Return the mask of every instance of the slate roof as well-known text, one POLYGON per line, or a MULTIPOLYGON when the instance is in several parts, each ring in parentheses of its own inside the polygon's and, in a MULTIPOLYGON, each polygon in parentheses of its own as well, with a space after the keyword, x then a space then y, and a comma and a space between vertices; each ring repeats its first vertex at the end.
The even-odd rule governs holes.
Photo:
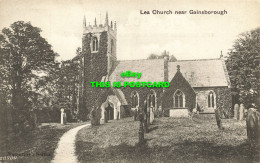
POLYGON ((125 81, 132 82, 130 81, 138 82, 136 81, 145 82, 149 82, 147 81, 155 82, 164 81, 164 59, 152 59, 150 60, 146 59, 144 60, 129 60, 117 61, 109 78, 109 79, 111 82, 118 81, 124 82, 125 81), (139 72, 143 73, 142 74, 140 79, 138 79, 135 77, 124 77, 126 78, 121 77, 121 73, 126 71, 139 72))
POLYGON ((177 70, 177 65, 180 65, 180 71, 188 82, 189 82, 192 87, 213 87, 226 86, 230 87, 230 82, 228 74, 224 60, 220 59, 206 59, 204 60, 182 60, 174 62, 168 62, 169 81, 171 81, 175 74, 177 70))

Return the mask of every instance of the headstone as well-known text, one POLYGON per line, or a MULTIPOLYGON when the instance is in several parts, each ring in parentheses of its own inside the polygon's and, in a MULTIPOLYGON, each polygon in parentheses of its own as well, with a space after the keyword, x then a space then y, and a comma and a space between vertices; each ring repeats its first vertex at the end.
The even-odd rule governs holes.
POLYGON ((239 105, 237 104, 235 104, 234 109, 234 119, 236 119, 237 121, 238 117, 239 105))
POLYGON ((94 126, 95 126, 97 121, 96 120, 96 111, 94 107, 92 107, 92 109, 90 113, 91 117, 91 125, 94 126))
POLYGON ((215 109, 215 115, 218 128, 222 130, 224 129, 222 125, 221 118, 221 113, 220 109, 215 109))
POLYGON ((66 113, 63 113, 63 123, 66 124, 67 122, 67 118, 66 113))
POLYGON ((139 116, 140 125, 139 128, 139 144, 142 144, 144 141, 144 121, 143 123, 144 119, 143 114, 141 111, 138 116, 139 116))
POLYGON ((98 107, 96 109, 96 125, 100 125, 101 113, 101 109, 102 108, 98 107))
POLYGON ((162 106, 159 106, 158 110, 158 114, 159 116, 157 117, 161 117, 162 115, 162 106))
POLYGON ((150 110, 151 110, 148 106, 147 109, 147 125, 148 129, 150 125, 150 110))
POLYGON ((239 120, 243 120, 244 118, 244 114, 245 108, 244 104, 240 104, 239 115, 239 120))
POLYGON ((134 112, 134 121, 138 120, 137 119, 137 109, 135 107, 134 112))
POLYGON ((64 109, 61 109, 61 124, 64 124, 64 109))
POLYGON ((260 143, 260 137, 259 139, 260 129, 260 113, 254 108, 249 108, 247 112, 246 122, 247 128, 247 136, 249 140, 249 142, 251 145, 255 145, 255 143, 260 143))
POLYGON ((154 120, 154 109, 152 108, 150 108, 150 124, 152 124, 154 120))

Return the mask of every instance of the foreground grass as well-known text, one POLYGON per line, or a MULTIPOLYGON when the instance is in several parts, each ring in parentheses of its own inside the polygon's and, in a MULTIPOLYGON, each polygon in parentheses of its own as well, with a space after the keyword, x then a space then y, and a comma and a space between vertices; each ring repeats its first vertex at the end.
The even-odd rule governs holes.
POLYGON ((54 152, 57 146, 59 140, 62 135, 67 131, 75 127, 84 124, 82 123, 69 123, 65 125, 63 125, 55 123, 45 123, 47 124, 42 124, 38 129, 32 132, 22 139, 17 139, 13 141, 14 142, 9 145, 8 144, 7 156, 13 155, 17 156, 17 159, 12 161, 7 161, 10 162, 28 163, 43 162, 49 162, 53 159, 54 155, 54 152))
POLYGON ((175 118, 158 118, 150 128, 150 132, 145 135, 146 143, 142 146, 138 146, 138 136, 139 122, 134 122, 132 118, 127 118, 116 121, 112 121, 106 124, 97 127, 87 128, 80 130, 77 136, 76 151, 78 158, 81 162, 259 162, 259 154, 256 149, 252 149, 247 143, 246 138, 246 128, 245 121, 239 121, 228 119, 222 119, 225 129, 223 132, 218 129, 215 120, 214 115, 200 115, 195 117, 193 121, 187 119, 175 118))

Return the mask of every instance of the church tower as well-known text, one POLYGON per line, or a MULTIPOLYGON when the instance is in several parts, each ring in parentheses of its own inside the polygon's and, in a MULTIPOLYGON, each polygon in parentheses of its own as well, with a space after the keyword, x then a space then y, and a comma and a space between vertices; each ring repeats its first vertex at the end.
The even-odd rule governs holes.
POLYGON ((117 58, 116 54, 117 32, 116 22, 113 23, 112 20, 109 24, 108 13, 106 12, 105 22, 106 23, 97 25, 97 22, 95 17, 94 24, 95 25, 88 25, 87 26, 85 17, 84 16, 83 25, 83 35, 82 46, 82 50, 86 57, 90 59, 102 59, 98 61, 98 65, 96 65, 92 64, 92 68, 93 68, 98 71, 101 64, 103 69, 98 72, 104 75, 105 73, 109 74, 113 66, 114 60, 115 62, 117 58))
POLYGON ((86 112, 82 118, 83 121, 86 117, 85 115, 90 112, 91 108, 98 105, 96 100, 100 95, 101 88, 92 88, 90 81, 91 82, 95 82, 108 81, 108 78, 117 59, 116 51, 117 37, 117 31, 116 22, 113 23, 112 20, 109 24, 108 14, 106 11, 105 23, 97 25, 96 17, 94 20, 94 24, 90 26, 90 22, 87 26, 85 15, 83 21, 83 29, 82 48, 82 52, 83 56, 82 60, 83 64, 83 74, 82 89, 83 87, 82 93, 82 97, 81 112, 86 112))

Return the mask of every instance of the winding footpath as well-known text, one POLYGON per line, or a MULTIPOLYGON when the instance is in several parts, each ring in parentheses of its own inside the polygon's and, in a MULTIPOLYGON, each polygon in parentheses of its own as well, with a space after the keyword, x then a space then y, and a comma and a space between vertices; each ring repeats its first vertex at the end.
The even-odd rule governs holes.
POLYGON ((55 163, 76 163, 78 162, 77 157, 75 154, 75 143, 77 132, 81 129, 85 127, 91 126, 89 125, 91 124, 86 124, 74 128, 70 130, 65 133, 64 133, 59 142, 54 154, 54 159, 50 162, 55 163))

